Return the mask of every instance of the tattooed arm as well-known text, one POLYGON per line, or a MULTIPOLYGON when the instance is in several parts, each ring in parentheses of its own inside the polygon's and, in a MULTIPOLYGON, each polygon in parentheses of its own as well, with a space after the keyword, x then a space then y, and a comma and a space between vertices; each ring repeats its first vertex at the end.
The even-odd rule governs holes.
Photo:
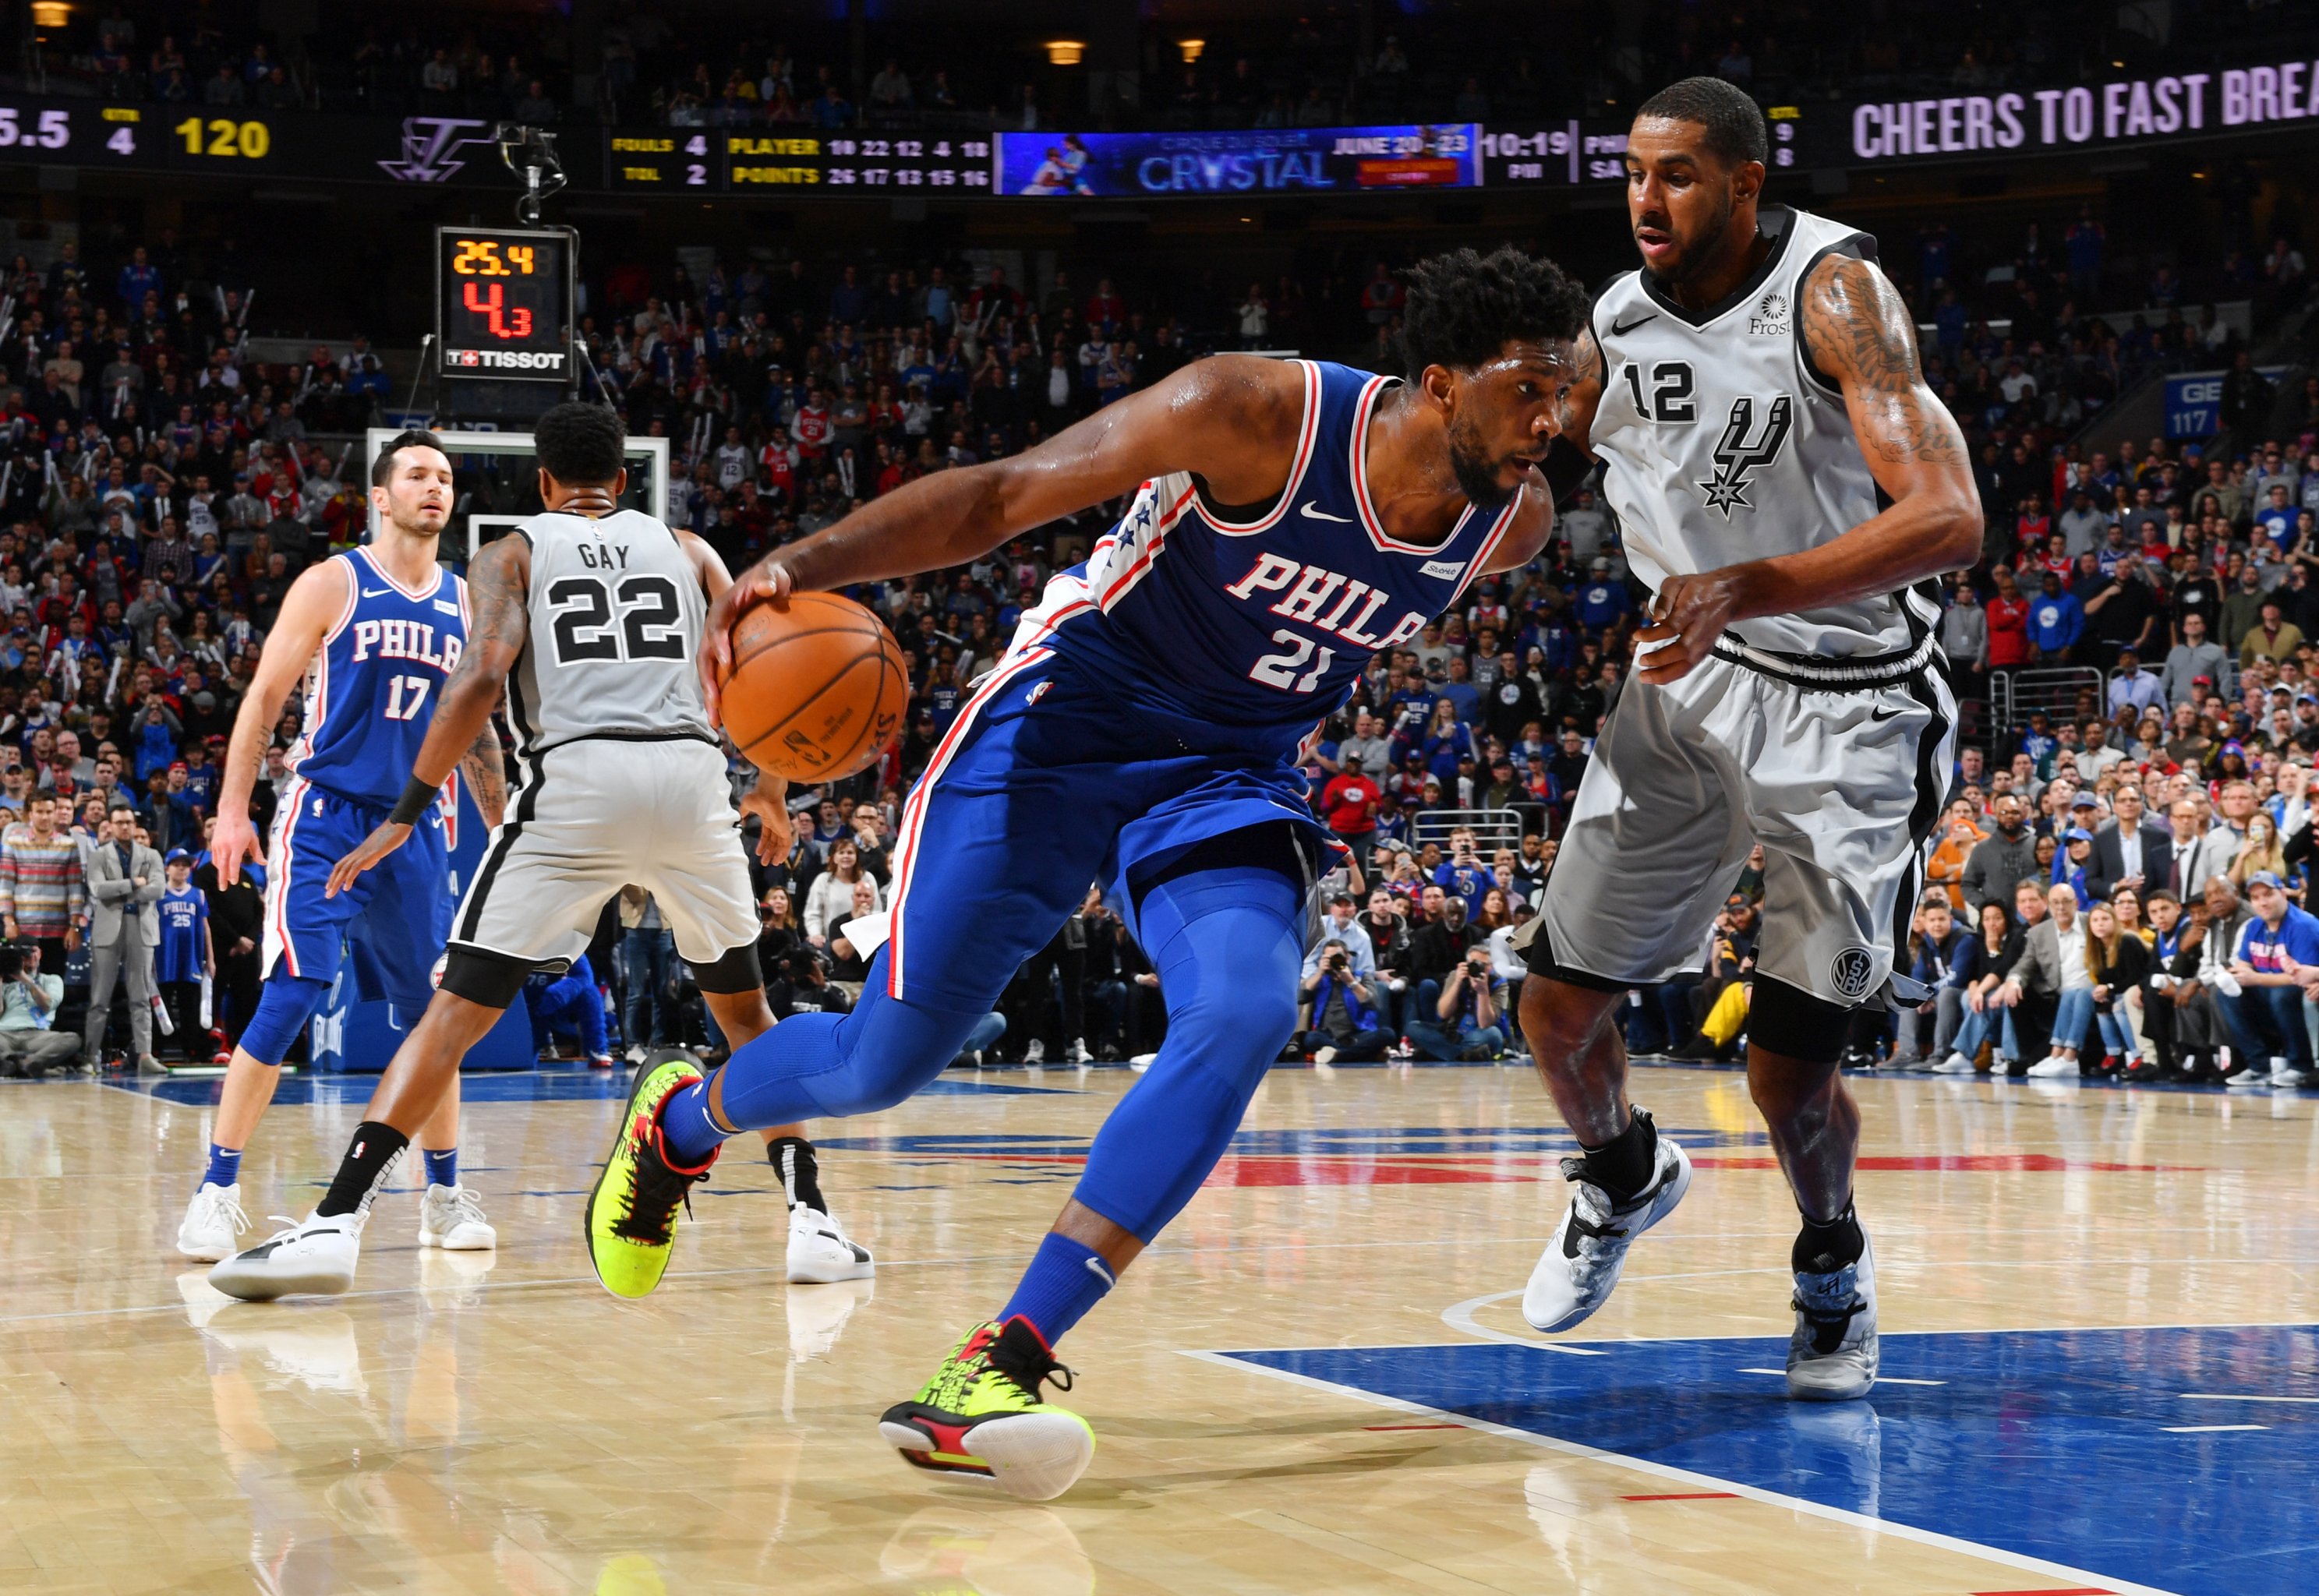
POLYGON ((1638 634, 1638 644, 1665 645, 1638 657, 1637 675, 1647 682, 1674 681, 1706 657, 1726 625, 1746 618, 1889 593, 1915 582, 1968 566, 1980 556, 1983 520, 1964 441, 1944 404, 1925 383, 1918 365, 1912 321, 1898 293, 1873 264, 1833 255, 1813 269, 1804 284, 1801 330, 1810 362, 1839 387, 1868 468, 1893 503, 1882 512, 1817 548, 1669 580, 1660 592, 1654 625, 1638 634))
POLYGON ((459 769, 474 796, 486 826, 496 830, 503 819, 509 792, 502 748, 494 726, 487 715, 482 729, 461 760, 459 769))
MULTIPOLYGON (((468 585, 473 616, 465 648, 446 685, 412 768, 412 777, 430 787, 440 787, 464 762, 478 753, 488 739, 496 771, 497 737, 491 732, 490 715, 528 639, 528 538, 510 534, 487 546, 470 564, 468 585)), ((406 840, 411 828, 389 819, 336 865, 325 888, 331 897, 406 840)), ((495 782, 493 789, 503 805, 504 787, 495 782)), ((478 785, 479 806, 487 789, 478 785)))

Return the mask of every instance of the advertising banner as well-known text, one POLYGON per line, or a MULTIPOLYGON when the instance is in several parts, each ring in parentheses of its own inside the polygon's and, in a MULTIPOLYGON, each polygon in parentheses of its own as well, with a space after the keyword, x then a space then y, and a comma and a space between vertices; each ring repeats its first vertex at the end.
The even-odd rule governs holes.
POLYGON ((999 137, 999 193, 1024 197, 1141 197, 1383 192, 1408 188, 1471 188, 1481 181, 1475 124, 1453 124, 1207 131, 1001 133, 999 137))

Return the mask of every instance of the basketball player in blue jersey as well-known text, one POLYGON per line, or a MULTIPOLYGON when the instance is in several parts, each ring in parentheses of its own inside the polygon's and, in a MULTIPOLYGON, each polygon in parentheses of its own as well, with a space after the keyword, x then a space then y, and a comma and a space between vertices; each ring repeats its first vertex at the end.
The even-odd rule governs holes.
POLYGON ((679 1200, 729 1135, 786 1120, 875 1113, 934 1080, 1013 974, 1101 880, 1158 969, 1170 1025, 1155 1063, 1102 1126, 1078 1186, 1002 1312, 968 1332, 919 1396, 888 1411, 881 1431, 916 1466, 991 1476, 1008 1493, 1042 1500, 1067 1490, 1092 1457, 1093 1433, 1080 1417, 1040 1398, 1060 1339, 1200 1187, 1293 1028, 1310 896, 1328 844, 1294 760, 1302 738, 1341 704, 1374 652, 1410 638, 1483 573, 1520 566, 1543 546, 1552 523, 1542 460, 1586 301, 1557 266, 1509 250, 1439 257, 1413 272, 1405 315, 1406 377, 1237 355, 1202 360, 1020 456, 930 475, 771 555, 720 596, 709 615, 702 675, 714 693, 737 616, 758 602, 969 564, 1027 529, 1118 496, 1129 508, 1084 564, 1059 575, 960 714, 906 806, 895 855, 890 930, 852 1015, 795 1015, 742 1048, 720 1072, 638 1105, 594 1195, 666 1248, 679 1200))
MULTIPOLYGON (((244 861, 266 866, 266 983, 228 1066, 206 1171, 179 1230, 178 1249, 187 1258, 214 1262, 230 1258, 246 1217, 239 1205, 239 1159, 274 1095, 281 1060, 338 976, 349 929, 362 923, 353 974, 364 997, 391 1001, 412 1023, 427 1009, 452 906, 441 813, 430 813, 412 846, 348 894, 325 894, 333 865, 363 841, 393 807, 468 635, 465 584, 437 564, 438 539, 454 505, 452 465, 433 435, 413 429, 391 439, 373 465, 371 495, 382 524, 372 544, 317 564, 291 585, 231 733, 211 850, 221 885, 238 880, 244 861), (286 696, 304 680, 303 734, 287 762, 271 852, 261 852, 248 816, 253 783, 286 696)), ((458 1105, 455 1089, 424 1129, 429 1176, 421 1207, 420 1244, 459 1249, 491 1249, 496 1237, 456 1174, 458 1105)), ((487 825, 499 822, 507 795, 499 743, 487 723, 460 762, 487 825)))

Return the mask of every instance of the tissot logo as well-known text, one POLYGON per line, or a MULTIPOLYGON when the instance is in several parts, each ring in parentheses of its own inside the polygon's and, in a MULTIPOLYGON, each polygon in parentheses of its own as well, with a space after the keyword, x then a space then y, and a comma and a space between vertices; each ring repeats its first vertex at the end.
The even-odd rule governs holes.
POLYGON ((447 351, 446 361, 448 365, 466 369, 524 370, 560 374, 564 369, 565 352, 562 350, 547 351, 453 348, 447 351))
POLYGON ((492 143, 488 122, 474 119, 431 117, 407 117, 402 123, 402 158, 377 162, 383 171, 400 182, 444 183, 463 168, 465 162, 454 155, 468 145, 492 143))

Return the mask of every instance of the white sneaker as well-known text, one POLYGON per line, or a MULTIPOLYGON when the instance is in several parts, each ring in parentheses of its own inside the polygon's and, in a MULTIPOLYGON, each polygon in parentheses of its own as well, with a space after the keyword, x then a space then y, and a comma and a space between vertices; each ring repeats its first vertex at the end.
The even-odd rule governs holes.
POLYGON ((450 1186, 430 1184, 423 1195, 420 1213, 420 1246, 465 1251, 490 1249, 495 1248, 496 1231, 487 1222, 477 1195, 463 1185, 450 1186))
POLYGON ((1786 1365, 1789 1395, 1798 1401, 1842 1402, 1866 1396, 1875 1382, 1880 1359, 1872 1250, 1864 1246, 1860 1260, 1829 1274, 1796 1273, 1792 1303, 1797 1314, 1786 1365))
POLYGON ((249 1222, 239 1204, 239 1183, 222 1186, 204 1183, 192 1199, 179 1230, 176 1245, 182 1256, 194 1260, 214 1263, 233 1256, 239 1234, 249 1222))
POLYGON ((1944 1075, 1972 1075, 1974 1071, 1974 1060, 1959 1052, 1952 1052, 1945 1059, 1931 1067, 1930 1073, 1944 1075))
POLYGON ((2225 1078, 2224 1084, 2226 1090, 2233 1091, 2267 1089, 2272 1085, 2270 1076, 2266 1069, 2250 1067, 2234 1072, 2225 1078))
POLYGON ((1065 1050, 1064 1061, 1076 1065, 1090 1062, 1092 1058, 1082 1039, 1074 1039, 1065 1050))
POLYGON ((258 1245, 218 1263, 209 1273, 210 1283, 223 1294, 247 1301, 268 1301, 287 1294, 338 1294, 350 1288, 356 1269, 364 1218, 356 1213, 326 1218, 311 1214, 304 1222, 282 1221, 288 1226, 258 1245))
POLYGON ((847 1237, 839 1222, 826 1214, 801 1204, 791 1209, 787 1253, 787 1279, 792 1284, 826 1284, 870 1277, 874 1272, 874 1260, 869 1250, 847 1237))
MULTIPOLYGON (((1571 1329, 1598 1311, 1614 1288, 1632 1240, 1674 1211, 1689 1187, 1693 1171, 1686 1153, 1665 1134, 1657 1138, 1655 1178, 1649 1186, 1624 1207, 1614 1207, 1606 1191, 1584 1179, 1586 1166, 1583 1158, 1563 1159, 1561 1171, 1575 1186, 1571 1203, 1528 1282, 1522 1299, 1523 1318, 1536 1329, 1553 1333, 1571 1329)), ((1639 1106, 1632 1111, 1637 1118, 1648 1118, 1639 1106)))
POLYGON ((2273 1065, 2269 1078, 2269 1084, 2274 1087, 2291 1087, 2310 1084, 2311 1077, 2308 1072, 2297 1069, 2284 1061, 2273 1065))
POLYGON ((2079 1060, 2075 1058, 2055 1053, 2029 1067, 2026 1073, 2030 1078, 2076 1078, 2080 1073, 2079 1060))
POLYGON ((1045 1059, 1045 1050, 1042 1039, 1033 1038, 1026 1043, 1024 1061, 1027 1064, 1042 1064, 1045 1059))

